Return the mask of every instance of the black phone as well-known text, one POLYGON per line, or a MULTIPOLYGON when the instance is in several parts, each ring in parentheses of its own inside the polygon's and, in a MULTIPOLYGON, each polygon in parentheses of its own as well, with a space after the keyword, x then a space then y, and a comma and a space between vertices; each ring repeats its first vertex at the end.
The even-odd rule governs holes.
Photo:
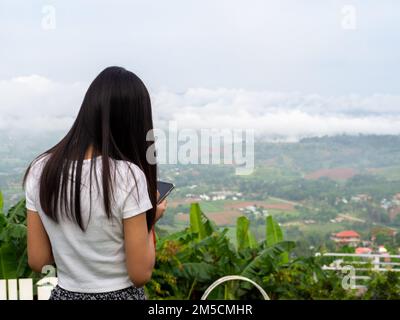
POLYGON ((161 181, 157 181, 157 189, 159 193, 160 194, 158 199, 157 204, 161 203, 170 193, 175 187, 172 183, 165 182, 161 181))

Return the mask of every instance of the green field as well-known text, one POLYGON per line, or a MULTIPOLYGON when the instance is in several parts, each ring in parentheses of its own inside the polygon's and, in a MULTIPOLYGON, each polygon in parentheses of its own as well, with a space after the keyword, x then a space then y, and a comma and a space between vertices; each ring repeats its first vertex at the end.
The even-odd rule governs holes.
POLYGON ((241 178, 246 179, 263 179, 272 181, 273 180, 280 180, 280 181, 284 180, 288 181, 300 178, 302 177, 302 173, 298 171, 292 170, 287 167, 283 168, 279 167, 275 165, 270 165, 266 166, 262 165, 256 167, 252 175, 244 176, 241 178))
POLYGON ((199 203, 201 207, 203 212, 207 213, 208 212, 220 212, 224 211, 224 204, 228 202, 227 200, 218 200, 214 201, 200 201, 199 203))
POLYGON ((390 181, 399 181, 400 179, 400 166, 392 166, 390 167, 380 168, 373 171, 373 173, 379 176, 381 176, 385 178, 390 181))
POLYGON ((324 224, 318 223, 314 223, 316 224, 301 224, 299 227, 300 230, 305 233, 312 233, 325 234, 327 235, 336 232, 342 231, 343 229, 343 224, 337 223, 322 223, 324 224))

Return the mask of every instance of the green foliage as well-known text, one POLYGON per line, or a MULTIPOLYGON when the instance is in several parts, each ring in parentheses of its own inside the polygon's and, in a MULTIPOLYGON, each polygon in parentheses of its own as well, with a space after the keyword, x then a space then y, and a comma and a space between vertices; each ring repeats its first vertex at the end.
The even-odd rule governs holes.
POLYGON ((1 209, 0 214, 0 278, 5 279, 25 277, 33 276, 33 274, 27 263, 26 238, 26 219, 25 200, 21 200, 14 206, 10 208, 6 215, 1 209))
POLYGON ((368 284, 368 291, 364 294, 363 298, 369 300, 379 300, 400 299, 400 277, 398 273, 389 271, 384 273, 374 273, 371 279, 368 284))
MULTIPOLYGON (((245 217, 239 217, 237 221, 237 248, 234 247, 226 235, 228 230, 226 228, 222 230, 213 225, 201 211, 199 205, 193 204, 190 211, 190 227, 185 230, 161 239, 157 244, 157 258, 155 270, 152 279, 146 286, 146 291, 150 297, 160 299, 199 299, 204 292, 212 282, 226 275, 239 274, 250 278, 262 284, 262 276, 276 270, 286 262, 281 258, 294 248, 294 242, 283 241, 282 232, 278 224, 272 219, 267 220, 274 226, 274 243, 268 246, 265 242, 258 244, 250 231, 249 220, 245 217)), ((260 294, 250 284, 240 282, 224 283, 220 288, 215 289, 210 295, 210 299, 256 298, 260 299, 260 294)))
POLYGON ((17 270, 17 257, 16 255, 14 246, 10 244, 6 243, 0 247, 0 278, 3 279, 13 279, 17 277, 16 268, 17 270))
MULTIPOLYGON (((266 245, 268 246, 272 246, 282 241, 283 241, 283 234, 282 230, 279 225, 272 217, 273 216, 267 216, 266 219, 266 245)), ((287 263, 289 260, 289 253, 288 255, 289 249, 288 251, 282 252, 281 258, 283 263, 287 263)))
POLYGON ((257 246, 257 242, 254 236, 249 227, 250 223, 249 219, 244 216, 240 216, 242 217, 238 217, 236 225, 236 237, 237 247, 239 251, 248 248, 256 248, 257 246))
MULTIPOLYGON (((183 230, 158 238, 156 264, 151 281, 145 287, 149 299, 199 299, 210 285, 216 280, 227 275, 241 275, 251 279, 263 287, 272 299, 351 299, 360 298, 354 291, 347 291, 342 288, 342 275, 321 270, 321 265, 328 263, 323 258, 318 260, 314 257, 288 258, 295 247, 295 243, 283 240, 283 233, 278 223, 270 216, 266 218, 266 240, 257 244, 250 230, 250 221, 245 217, 240 217, 237 221, 236 248, 227 235, 228 229, 217 228, 201 210, 199 204, 192 204, 190 212, 190 226, 183 230)), ((39 278, 28 268, 26 249, 26 218, 25 201, 22 200, 8 210, 7 215, 0 211, 0 277, 5 279, 27 277, 39 278)), ((368 285, 368 290, 361 298, 368 299, 400 299, 400 277, 392 271, 381 274, 373 274, 368 285)), ((234 281, 222 284, 210 293, 209 299, 261 299, 260 292, 247 282, 234 281)))
POLYGON ((259 276, 259 275, 276 271, 278 267, 282 264, 282 260, 280 258, 284 253, 289 252, 295 247, 294 242, 290 241, 283 241, 267 247, 259 252, 255 258, 245 266, 240 275, 250 278, 254 278, 259 276))
POLYGON ((283 240, 283 234, 281 229, 278 224, 272 217, 273 216, 267 216, 266 219, 266 243, 269 247, 283 240))
POLYGON ((192 203, 190 209, 190 227, 192 232, 198 233, 199 237, 199 239, 204 239, 207 235, 207 233, 206 226, 203 220, 204 219, 203 214, 200 209, 200 207, 198 203, 192 203))
POLYGON ((333 299, 355 299, 355 294, 351 291, 345 291, 341 285, 341 276, 335 273, 325 272, 321 269, 319 262, 316 261, 314 257, 297 259, 269 274, 263 278, 263 284, 265 288, 270 294, 271 299, 293 299, 310 300, 333 299))
POLYGON ((2 192, 0 190, 0 214, 4 213, 3 212, 4 201, 2 192))
MULTIPOLYGON (((272 299, 360 299, 359 293, 354 290, 345 290, 342 286, 343 274, 323 271, 321 265, 329 263, 325 258, 305 257, 294 259, 288 258, 295 247, 295 243, 290 241, 284 241, 282 229, 272 217, 266 217, 266 241, 252 243, 250 229, 250 221, 245 217, 238 217, 236 228, 236 250, 226 235, 228 229, 220 229, 211 224, 205 215, 201 214, 202 220, 198 219, 201 212, 200 208, 196 206, 195 213, 197 217, 191 221, 191 226, 185 230, 173 234, 161 239, 157 246, 157 254, 156 265, 152 279, 146 286, 146 292, 151 299, 199 299, 207 288, 216 280, 224 276, 237 274, 251 279, 262 286, 272 299), (201 230, 201 226, 193 227, 192 222, 198 224, 200 220, 206 230, 206 225, 213 226, 202 239, 199 233, 191 230, 201 230)), ((208 299, 261 299, 260 294, 256 288, 247 282, 234 281, 222 284, 210 293, 208 299)), ((371 291, 376 293, 374 297, 383 296, 385 292, 393 292, 385 296, 389 298, 396 298, 399 293, 398 285, 386 291, 385 286, 390 286, 390 282, 373 280, 370 287, 380 289, 371 291)))

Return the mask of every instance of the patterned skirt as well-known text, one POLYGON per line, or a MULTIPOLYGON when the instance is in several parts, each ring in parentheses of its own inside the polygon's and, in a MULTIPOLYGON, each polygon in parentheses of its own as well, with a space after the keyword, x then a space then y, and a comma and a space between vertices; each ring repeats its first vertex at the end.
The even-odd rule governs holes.
POLYGON ((62 288, 57 285, 52 291, 49 300, 147 300, 143 288, 137 288, 133 286, 123 289, 115 291, 106 292, 98 293, 88 293, 74 292, 66 290, 62 288))

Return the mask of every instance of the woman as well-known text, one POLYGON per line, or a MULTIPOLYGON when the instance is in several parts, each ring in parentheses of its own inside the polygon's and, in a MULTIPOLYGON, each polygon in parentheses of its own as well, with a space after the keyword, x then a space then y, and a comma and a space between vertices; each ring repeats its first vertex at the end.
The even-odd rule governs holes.
POLYGON ((33 271, 40 272, 44 266, 55 263, 57 268, 58 284, 51 293, 50 300, 69 299, 145 299, 143 285, 150 280, 155 261, 154 224, 163 214, 166 208, 166 200, 157 205, 157 168, 154 159, 147 159, 146 154, 153 142, 146 137, 153 129, 152 113, 149 94, 144 84, 135 74, 120 67, 109 67, 100 73, 89 87, 77 117, 71 129, 60 142, 34 160, 28 168, 24 178, 26 197, 28 237, 28 262, 33 271))

